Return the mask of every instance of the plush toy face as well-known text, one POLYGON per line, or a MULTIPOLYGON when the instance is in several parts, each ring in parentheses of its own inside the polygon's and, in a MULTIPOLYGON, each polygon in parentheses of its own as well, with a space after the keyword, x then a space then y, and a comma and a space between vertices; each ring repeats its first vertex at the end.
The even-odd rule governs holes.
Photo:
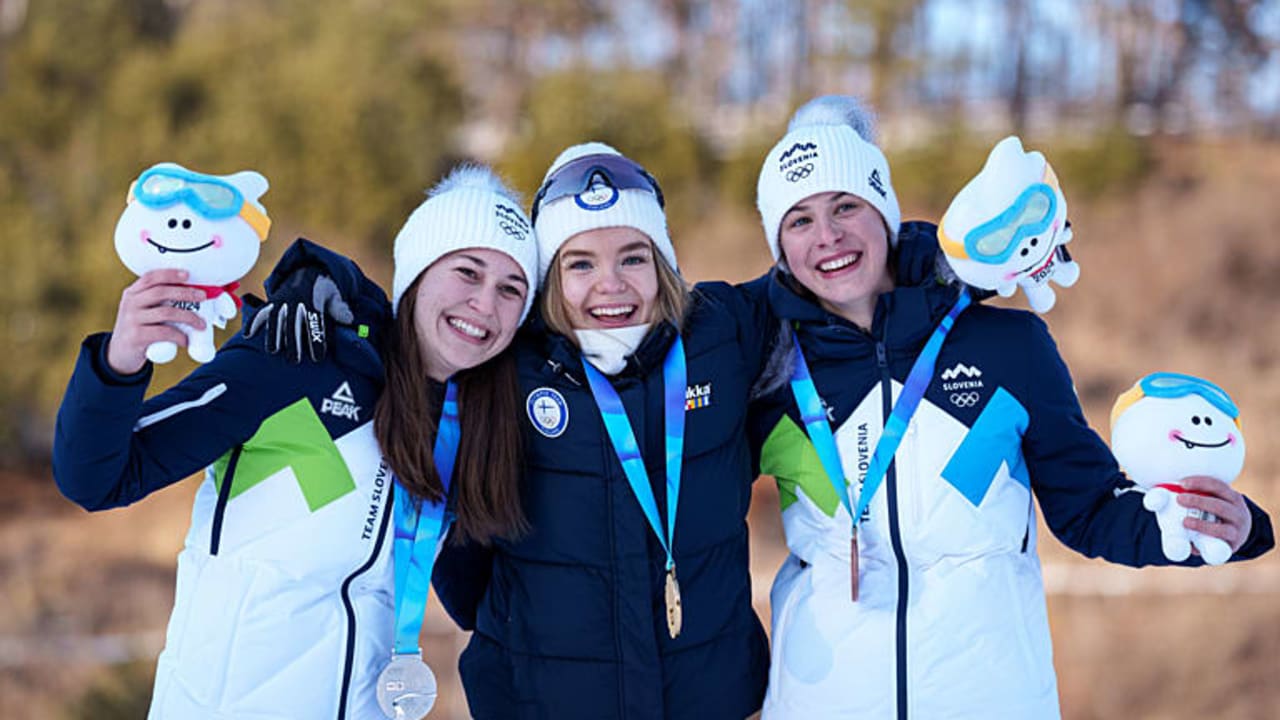
POLYGON ((1040 281, 1051 264, 1053 249, 1064 241, 1061 237, 1066 227, 1067 205, 1053 170, 1039 152, 1026 153, 1017 137, 1009 137, 997 144, 980 173, 958 193, 943 218, 940 230, 940 243, 957 275, 969 285, 994 290, 1025 278, 1040 281))
POLYGON ((176 268, 190 271, 189 284, 221 286, 243 277, 256 261, 269 222, 257 200, 267 189, 267 182, 260 174, 248 171, 226 176, 211 176, 194 173, 174 164, 165 163, 146 170, 131 189, 127 206, 116 227, 115 244, 119 256, 129 269, 139 275, 151 270, 176 268))
POLYGON ((1117 459, 1134 482, 1147 487, 1163 483, 1173 483, 1192 475, 1205 475, 1231 483, 1242 469, 1246 447, 1241 427, 1237 423, 1238 414, 1224 393, 1215 386, 1195 378, 1161 373, 1146 378, 1119 399, 1112 425, 1112 449, 1117 459), (1196 392, 1193 384, 1173 391, 1182 395, 1175 397, 1158 397, 1144 391, 1141 384, 1152 379, 1164 379, 1170 387, 1184 377, 1204 384, 1201 392, 1196 392))

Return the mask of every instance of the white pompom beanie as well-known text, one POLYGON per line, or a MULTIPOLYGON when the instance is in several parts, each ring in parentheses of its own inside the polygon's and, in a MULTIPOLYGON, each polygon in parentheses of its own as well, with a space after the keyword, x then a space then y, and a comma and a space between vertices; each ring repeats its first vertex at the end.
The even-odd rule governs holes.
POLYGON ((531 307, 538 283, 538 246, 532 235, 532 228, 518 195, 508 188, 492 170, 481 165, 465 164, 459 166, 431 190, 427 199, 414 210, 395 239, 392 303, 393 312, 397 312, 403 294, 422 272, 444 255, 467 248, 487 248, 509 255, 521 268, 529 285, 521 318, 522 323, 531 307))
MULTIPOLYGON (((612 227, 630 227, 642 232, 651 239, 657 250, 673 270, 678 270, 675 251, 668 232, 665 214, 654 192, 636 189, 622 189, 613 203, 601 208, 592 208, 569 197, 560 198, 547 203, 538 210, 535 229, 540 255, 539 281, 544 279, 556 254, 562 245, 575 235, 590 230, 612 227)), ((563 166, 582 157, 604 154, 622 156, 615 148, 601 142, 590 142, 568 147, 553 162, 544 177, 544 182, 563 166)))
POLYGON ((823 192, 847 192, 862 198, 878 210, 888 227, 890 244, 896 248, 901 212, 891 181, 888 163, 883 153, 874 143, 874 118, 854 97, 833 95, 815 98, 796 111, 790 122, 787 133, 768 153, 759 176, 757 188, 757 204, 769 246, 775 260, 780 259, 779 233, 782 219, 790 208, 807 197, 823 192))

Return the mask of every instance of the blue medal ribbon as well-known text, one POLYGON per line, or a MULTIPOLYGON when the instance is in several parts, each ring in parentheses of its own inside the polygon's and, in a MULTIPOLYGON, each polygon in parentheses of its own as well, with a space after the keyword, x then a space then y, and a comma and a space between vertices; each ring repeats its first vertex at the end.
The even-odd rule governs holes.
POLYGON ((687 369, 682 339, 678 335, 663 362, 666 486, 667 512, 665 533, 659 516, 656 501, 634 433, 620 398, 608 379, 584 357, 582 363, 594 398, 610 440, 634 494, 650 526, 666 553, 666 571, 674 568, 673 545, 682 467, 685 418, 685 391, 687 384, 687 369))
POLYGON ((443 488, 443 498, 438 503, 417 499, 396 479, 394 495, 394 526, 395 632, 394 653, 420 655, 418 639, 423 624, 433 566, 439 541, 445 534, 453 518, 445 511, 460 439, 456 383, 449 381, 446 387, 443 407, 433 451, 433 460, 443 488))
POLYGON ((860 519, 883 480, 908 426, 932 377, 942 345, 956 318, 972 302, 968 292, 963 289, 956 303, 935 329, 913 365, 887 420, 870 462, 856 508, 852 507, 845 476, 831 428, 800 346, 798 336, 793 334, 795 364, 790 383, 803 422, 825 471, 841 502, 850 516, 855 534, 860 519))

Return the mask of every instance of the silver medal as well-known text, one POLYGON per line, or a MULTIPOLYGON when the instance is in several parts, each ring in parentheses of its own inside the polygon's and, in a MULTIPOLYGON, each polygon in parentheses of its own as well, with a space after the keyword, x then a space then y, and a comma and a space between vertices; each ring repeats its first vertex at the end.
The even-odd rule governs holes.
POLYGON ((433 672, 418 654, 394 654, 390 662, 381 672, 377 681, 377 700, 386 717, 392 720, 418 720, 426 716, 433 706, 437 696, 437 682, 433 672))

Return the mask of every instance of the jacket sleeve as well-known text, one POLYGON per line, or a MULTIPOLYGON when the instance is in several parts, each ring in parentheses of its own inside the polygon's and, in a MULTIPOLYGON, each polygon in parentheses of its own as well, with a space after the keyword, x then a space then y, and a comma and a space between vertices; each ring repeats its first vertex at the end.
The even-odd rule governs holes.
POLYGON ((122 377, 112 371, 106 361, 107 333, 87 337, 56 418, 52 473, 62 494, 90 511, 125 506, 203 469, 231 448, 250 439, 264 418, 303 394, 294 373, 272 370, 273 365, 284 369, 283 361, 266 355, 238 335, 221 348, 213 361, 198 368, 170 390, 144 402, 143 398, 150 379, 151 365, 134 376, 122 377))
MULTIPOLYGON (((298 238, 283 254, 263 284, 269 301, 278 300, 294 275, 303 273, 310 268, 317 269, 334 282, 342 299, 348 304, 353 314, 352 327, 359 332, 360 336, 380 351, 385 349, 385 340, 392 318, 391 308, 385 293, 376 283, 369 279, 352 259, 304 238, 298 238)), ((307 288, 307 298, 313 288, 307 288)))
MULTIPOLYGON (((1134 492, 1116 493, 1133 485, 1121 471, 1108 446, 1087 424, 1076 396, 1070 375, 1045 324, 1031 315, 1031 331, 1027 340, 1026 366, 1032 376, 1027 388, 1029 423, 1022 445, 1034 492, 1048 526, 1059 540, 1082 554, 1132 566, 1176 564, 1164 557, 1156 516, 1143 508, 1141 494, 1134 492)), ((1249 501, 1254 526, 1250 536, 1232 560, 1253 558, 1274 546, 1270 520, 1261 509, 1249 501)), ((1203 561, 1195 555, 1180 565, 1200 565, 1203 561)))
POLYGON ((774 342, 777 338, 779 322, 773 315, 768 297, 770 271, 751 281, 733 286, 742 300, 742 307, 738 315, 740 341, 745 355, 753 366, 753 383, 758 380, 769 359, 774 342))
POLYGON ((457 543, 446 541, 438 555, 432 574, 432 585, 445 611, 462 630, 470 631, 475 629, 479 605, 488 587, 492 573, 493 549, 473 542, 457 543))

